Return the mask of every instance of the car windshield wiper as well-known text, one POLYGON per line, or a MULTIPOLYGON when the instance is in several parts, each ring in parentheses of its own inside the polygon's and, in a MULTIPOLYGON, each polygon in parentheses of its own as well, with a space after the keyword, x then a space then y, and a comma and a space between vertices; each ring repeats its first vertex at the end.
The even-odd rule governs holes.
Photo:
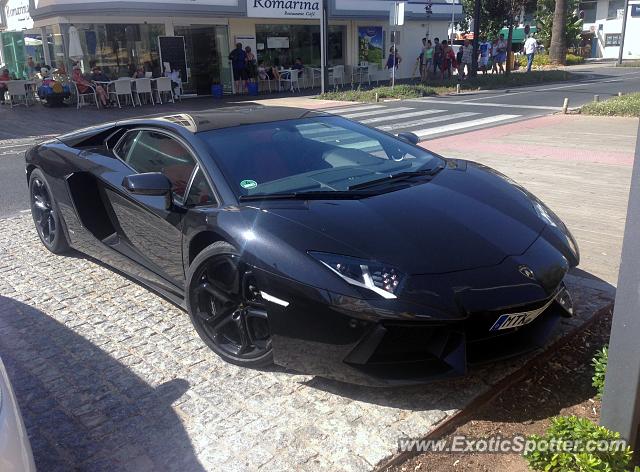
POLYGON ((401 172, 394 174, 390 174, 381 178, 352 185, 347 188, 350 190, 357 190, 366 188, 384 183, 388 183, 402 180, 418 176, 432 176, 438 173, 445 166, 436 166, 438 167, 414 171, 401 172))
POLYGON ((370 192, 337 191, 301 191, 299 192, 276 193, 264 194, 243 195, 238 198, 242 201, 269 200, 276 199, 288 199, 292 200, 296 199, 303 200, 309 200, 313 199, 317 200, 322 199, 358 199, 374 195, 370 192))

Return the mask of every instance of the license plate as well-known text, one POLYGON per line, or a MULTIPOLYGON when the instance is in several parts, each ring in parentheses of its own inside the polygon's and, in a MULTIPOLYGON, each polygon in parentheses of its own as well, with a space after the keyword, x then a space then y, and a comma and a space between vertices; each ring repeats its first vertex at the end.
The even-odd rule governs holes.
POLYGON ((541 314, 543 310, 536 310, 534 311, 521 313, 509 314, 504 314, 499 317, 489 330, 491 331, 495 331, 519 327, 530 323, 541 314))

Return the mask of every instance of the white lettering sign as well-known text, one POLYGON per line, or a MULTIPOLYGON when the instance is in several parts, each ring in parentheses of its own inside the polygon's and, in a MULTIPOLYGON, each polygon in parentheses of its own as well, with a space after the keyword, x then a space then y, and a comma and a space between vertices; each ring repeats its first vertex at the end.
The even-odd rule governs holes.
POLYGON ((6 22, 6 27, 7 31, 20 31, 26 29, 31 29, 33 26, 33 21, 30 16, 29 11, 29 0, 9 0, 4 7, 6 22))
POLYGON ((261 18, 288 18, 319 19, 321 15, 322 5, 322 0, 247 0, 247 16, 261 18))

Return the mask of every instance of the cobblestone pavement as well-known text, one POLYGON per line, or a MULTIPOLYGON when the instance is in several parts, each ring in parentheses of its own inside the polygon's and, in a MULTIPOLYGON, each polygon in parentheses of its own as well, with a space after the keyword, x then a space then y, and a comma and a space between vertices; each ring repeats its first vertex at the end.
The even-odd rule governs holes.
MULTIPOLYGON (((410 388, 369 389, 276 370, 267 372, 243 369, 223 363, 200 342, 186 315, 162 298, 91 260, 77 256, 60 257, 48 253, 39 242, 29 215, 0 220, 0 349, 21 406, 39 471, 53 472, 60 470, 114 471, 285 470, 369 470, 396 452, 398 437, 422 436, 523 363, 525 357, 480 369, 465 378, 410 388)), ((558 336, 581 323, 611 300, 608 294, 576 277, 570 279, 578 309, 577 317, 562 323, 558 336)))

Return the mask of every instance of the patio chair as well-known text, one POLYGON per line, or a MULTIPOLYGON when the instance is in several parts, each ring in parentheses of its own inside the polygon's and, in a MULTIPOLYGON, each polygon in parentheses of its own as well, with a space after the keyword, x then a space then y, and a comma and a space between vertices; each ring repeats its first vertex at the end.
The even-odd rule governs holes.
POLYGON ((284 84, 289 84, 287 88, 293 92, 297 89, 299 93, 300 91, 299 78, 299 74, 298 70, 293 70, 289 72, 285 72, 281 73, 280 80, 280 88, 284 84))
POLYGON ((77 109, 79 109, 83 106, 87 105, 91 105, 91 98, 97 107, 95 108, 99 108, 99 101, 98 101, 95 87, 92 85, 86 86, 89 88, 83 93, 81 93, 76 82, 72 80, 72 84, 75 91, 77 105, 77 109))
POLYGON ((155 90, 158 102, 162 105, 162 94, 168 94, 172 103, 175 103, 173 92, 172 88, 171 79, 167 77, 161 77, 156 79, 156 86, 155 90))
MULTIPOLYGON (((155 105, 151 83, 151 80, 148 78, 141 78, 135 80, 135 91, 139 106, 142 106, 141 99, 141 95, 148 95, 152 105, 155 105)), ((145 101, 147 104, 146 96, 145 101)))
POLYGON ((9 102, 12 109, 14 105, 14 100, 16 105, 23 104, 27 107, 29 106, 29 102, 33 99, 33 94, 27 87, 27 81, 23 80, 11 80, 6 82, 7 86, 7 92, 9 96, 9 102))
POLYGON ((125 96, 125 105, 130 98, 133 107, 135 107, 135 102, 132 89, 132 83, 131 79, 118 79, 110 83, 108 89, 109 89, 108 94, 110 98, 114 94, 119 108, 121 108, 120 96, 125 96))
POLYGON ((329 82, 333 84, 336 88, 339 82, 342 86, 344 83, 345 65, 338 65, 333 67, 329 71, 329 82))
POLYGON ((267 78, 265 79, 260 79, 258 76, 258 83, 259 91, 263 90, 263 84, 267 83, 266 84, 270 93, 272 91, 271 84, 271 80, 267 75, 267 78))

